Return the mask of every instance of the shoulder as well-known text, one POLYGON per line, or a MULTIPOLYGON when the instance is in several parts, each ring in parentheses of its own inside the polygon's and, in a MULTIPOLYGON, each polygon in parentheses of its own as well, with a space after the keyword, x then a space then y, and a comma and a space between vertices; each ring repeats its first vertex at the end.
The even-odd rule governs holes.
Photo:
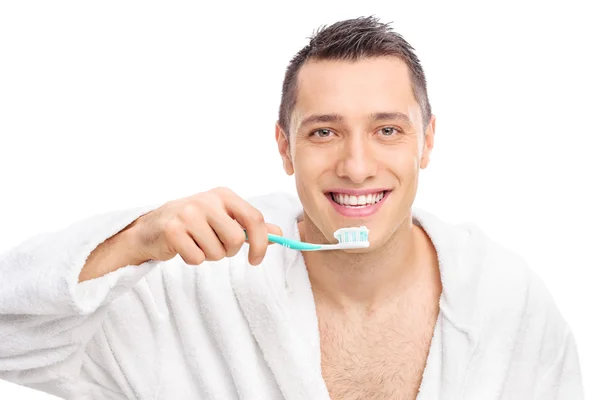
POLYGON ((414 209, 413 214, 430 237, 438 253, 443 289, 442 301, 463 324, 479 328, 504 326, 507 330, 511 326, 516 329, 524 324, 546 325, 561 330, 566 325, 549 290, 541 278, 528 264, 524 257, 513 250, 491 238, 477 225, 471 222, 449 223, 434 215, 421 209, 414 209))
POLYGON ((577 352, 571 328, 561 312, 553 296, 542 278, 532 270, 524 258, 507 248, 487 238, 487 260, 483 266, 481 285, 477 295, 477 328, 482 352, 498 349, 512 356, 515 373, 524 373, 527 369, 545 374, 557 365, 560 360, 573 364, 573 368, 577 368, 577 352))
MULTIPOLYGON (((556 349, 560 347, 569 333, 569 326, 559 310, 554 298, 542 278, 533 270, 524 257, 513 250, 484 234, 481 229, 471 224, 470 228, 482 239, 478 242, 482 256, 478 289, 473 297, 476 305, 476 323, 483 337, 491 335, 495 336, 501 331, 509 342, 520 346, 526 343, 529 348, 526 352, 537 351, 541 358, 544 354, 553 355, 556 349)), ((475 264, 471 268, 478 268, 475 264)))
POLYGON ((486 257, 483 267, 481 288, 479 297, 488 302, 495 309, 506 309, 501 305, 505 304, 521 314, 521 320, 534 319, 540 322, 549 321, 556 323, 561 322, 562 318, 553 297, 543 279, 532 269, 523 256, 486 236, 485 235, 486 257))

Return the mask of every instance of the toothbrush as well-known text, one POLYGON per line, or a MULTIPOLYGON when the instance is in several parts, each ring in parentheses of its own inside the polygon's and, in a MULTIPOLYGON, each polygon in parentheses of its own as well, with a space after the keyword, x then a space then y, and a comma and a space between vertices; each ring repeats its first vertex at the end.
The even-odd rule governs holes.
POLYGON ((336 244, 313 244, 295 240, 272 234, 268 234, 268 238, 270 242, 276 243, 288 248, 295 250, 308 251, 331 250, 369 248, 368 234, 369 230, 364 226, 359 227, 341 228, 334 232, 334 237, 340 242, 336 244))

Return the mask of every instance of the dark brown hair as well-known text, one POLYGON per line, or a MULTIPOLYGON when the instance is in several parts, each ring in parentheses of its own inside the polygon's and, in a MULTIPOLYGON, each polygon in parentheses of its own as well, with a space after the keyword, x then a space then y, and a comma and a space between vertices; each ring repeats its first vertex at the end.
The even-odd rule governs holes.
POLYGON ((281 101, 279 110, 278 123, 288 137, 289 135, 291 113, 295 106, 297 94, 297 78, 299 70, 307 61, 312 60, 318 61, 325 60, 357 61, 361 59, 382 56, 398 56, 408 67, 414 96, 420 106, 424 131, 431 118, 431 107, 428 98, 426 80, 422 66, 411 45, 399 34, 393 31, 389 24, 380 23, 378 18, 370 16, 336 22, 329 27, 325 26, 318 29, 312 36, 308 45, 298 52, 290 62, 287 68, 283 84, 281 101))

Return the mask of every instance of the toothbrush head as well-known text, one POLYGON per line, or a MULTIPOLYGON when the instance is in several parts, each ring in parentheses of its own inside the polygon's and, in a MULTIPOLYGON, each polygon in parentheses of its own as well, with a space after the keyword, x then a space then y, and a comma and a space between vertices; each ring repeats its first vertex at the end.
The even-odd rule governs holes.
POLYGON ((334 232, 334 236, 338 241, 340 246, 348 249, 357 248, 364 248, 369 247, 368 235, 369 231, 365 226, 358 227, 342 228, 334 232))

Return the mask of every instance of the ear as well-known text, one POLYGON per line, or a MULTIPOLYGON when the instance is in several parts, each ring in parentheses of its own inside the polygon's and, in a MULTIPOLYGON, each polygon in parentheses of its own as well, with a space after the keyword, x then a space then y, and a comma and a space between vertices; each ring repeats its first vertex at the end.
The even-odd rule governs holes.
POLYGON ((280 123, 276 123, 275 136, 277 143, 279 152, 283 162, 283 167, 285 172, 289 175, 293 175, 294 171, 293 164, 291 159, 290 148, 290 144, 289 139, 279 124, 280 123))
POLYGON ((432 115, 431 119, 427 127, 427 128, 424 140, 423 150, 420 162, 420 168, 424 169, 429 165, 431 153, 434 145, 435 127, 436 119, 435 115, 432 115))

